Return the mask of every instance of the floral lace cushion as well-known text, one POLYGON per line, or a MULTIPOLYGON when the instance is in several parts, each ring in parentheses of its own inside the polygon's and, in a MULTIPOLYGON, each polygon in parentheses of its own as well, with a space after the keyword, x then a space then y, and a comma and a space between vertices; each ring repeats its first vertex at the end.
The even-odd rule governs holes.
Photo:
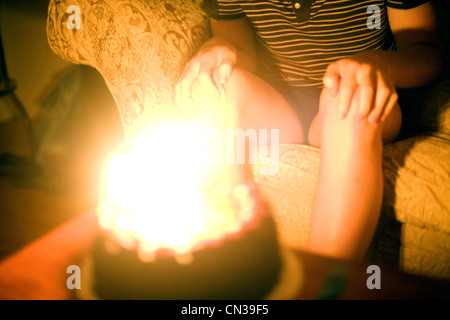
POLYGON ((198 48, 210 35, 207 16, 200 8, 202 0, 181 1, 173 0, 150 1, 146 0, 125 1, 121 0, 90 0, 64 1, 50 0, 47 25, 48 42, 53 51, 63 58, 73 63, 89 65, 97 69, 104 78, 116 102, 126 132, 131 132, 178 111, 174 99, 174 86, 185 64, 198 48), (76 12, 68 9, 71 4, 80 14, 79 29, 69 26, 76 12))

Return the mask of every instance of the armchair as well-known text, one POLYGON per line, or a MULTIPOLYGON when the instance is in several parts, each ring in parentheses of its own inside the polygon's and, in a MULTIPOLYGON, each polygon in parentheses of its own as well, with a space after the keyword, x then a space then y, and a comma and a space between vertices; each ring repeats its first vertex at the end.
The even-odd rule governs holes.
MULTIPOLYGON (((210 36, 208 18, 202 9, 200 0, 181 1, 171 0, 51 0, 49 4, 47 27, 48 42, 52 50, 62 58, 74 63, 92 66, 102 75, 116 103, 126 133, 158 121, 178 111, 174 101, 174 86, 185 64, 202 42, 210 36), (67 21, 74 12, 66 12, 70 5, 78 5, 81 21, 80 28, 69 28, 67 21)), ((405 131, 402 139, 384 147, 384 195, 382 211, 377 230, 367 257, 377 263, 395 265, 404 271, 434 277, 450 279, 450 80, 443 80, 431 86, 411 92, 402 103, 407 106, 410 117, 405 117, 405 131)), ((280 240, 283 245, 300 249, 304 247, 309 227, 311 203, 320 160, 320 149, 302 145, 279 145, 278 173, 274 175, 259 175, 258 164, 254 165, 255 179, 271 207, 278 229, 280 240)))

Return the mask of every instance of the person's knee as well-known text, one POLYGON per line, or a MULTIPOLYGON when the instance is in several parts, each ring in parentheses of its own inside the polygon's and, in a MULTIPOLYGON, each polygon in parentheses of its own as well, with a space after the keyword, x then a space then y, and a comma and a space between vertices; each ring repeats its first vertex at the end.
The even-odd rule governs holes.
POLYGON ((242 104, 241 101, 247 96, 248 90, 252 90, 252 84, 255 80, 255 75, 249 71, 239 67, 235 67, 232 73, 230 78, 224 87, 225 89, 228 100, 235 103, 237 105, 242 104))
MULTIPOLYGON (((352 148, 358 145, 366 145, 377 144, 382 141, 384 123, 370 123, 367 118, 361 118, 356 111, 360 100, 359 91, 356 92, 346 118, 340 118, 338 113, 339 95, 332 95, 326 88, 322 90, 320 100, 319 111, 310 128, 308 140, 311 146, 322 147, 325 141, 332 141, 332 143, 338 143, 343 147, 348 146, 352 148)), ((393 117, 389 121, 391 126, 397 120, 393 117)), ((390 137, 396 134, 397 130, 392 130, 389 134, 390 137)), ((396 110, 396 118, 398 116, 396 110)))
POLYGON ((287 143, 298 144, 305 143, 305 139, 302 126, 290 104, 278 91, 267 82, 255 74, 245 69, 238 67, 234 69, 231 77, 225 88, 230 107, 235 108, 239 121, 239 127, 245 129, 264 129, 271 133, 275 129, 278 133, 279 143, 287 143))
POLYGON ((336 108, 338 101, 335 97, 333 97, 329 91, 325 87, 321 92, 319 106, 319 110, 312 122, 308 134, 308 143, 312 146, 317 147, 321 147, 322 141, 322 136, 325 118, 329 116, 329 113, 333 112, 332 108, 336 108))

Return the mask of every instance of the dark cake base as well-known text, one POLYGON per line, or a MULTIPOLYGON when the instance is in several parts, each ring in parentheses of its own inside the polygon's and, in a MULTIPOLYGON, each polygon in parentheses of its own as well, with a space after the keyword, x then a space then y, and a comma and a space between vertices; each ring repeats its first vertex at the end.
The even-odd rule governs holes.
POLYGON ((105 248, 106 236, 100 233, 95 242, 91 256, 90 277, 90 289, 95 296, 100 299, 131 299, 135 300, 148 299, 161 300, 210 299, 214 300, 257 299, 264 299, 278 282, 281 265, 281 261, 274 223, 270 216, 258 217, 255 226, 246 226, 243 231, 225 238, 192 253, 194 259, 190 264, 180 265, 171 254, 158 254, 153 262, 144 262, 138 258, 136 251, 121 249, 116 253, 110 253, 105 248))

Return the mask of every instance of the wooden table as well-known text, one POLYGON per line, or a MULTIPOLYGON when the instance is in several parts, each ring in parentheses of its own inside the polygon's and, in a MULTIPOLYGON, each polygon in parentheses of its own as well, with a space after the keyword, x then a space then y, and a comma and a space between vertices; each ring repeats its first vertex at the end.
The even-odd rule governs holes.
MULTIPOLYGON (((95 215, 91 213, 86 213, 60 226, 51 232, 0 262, 0 299, 63 300, 76 298, 76 289, 69 290, 66 285, 66 280, 71 275, 66 272, 69 265, 79 265, 84 255, 89 248, 95 236, 97 228, 95 215)), ((279 297, 283 299, 313 299, 322 298, 357 299, 450 299, 450 286, 449 282, 426 278, 402 273, 388 267, 380 266, 381 276, 381 289, 368 289, 366 282, 371 275, 366 269, 372 264, 368 262, 352 264, 342 262, 298 251, 287 251, 291 260, 291 272, 295 272, 292 278, 286 273, 287 280, 301 277, 301 284, 292 293, 292 287, 289 297, 279 297), (336 271, 341 272, 341 277, 336 277, 336 271)))

